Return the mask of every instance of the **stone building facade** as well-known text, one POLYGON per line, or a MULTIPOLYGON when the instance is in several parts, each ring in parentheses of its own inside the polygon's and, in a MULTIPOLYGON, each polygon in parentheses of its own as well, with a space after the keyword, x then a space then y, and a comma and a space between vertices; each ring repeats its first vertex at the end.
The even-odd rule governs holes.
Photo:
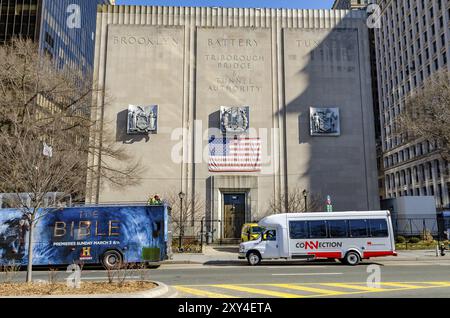
MULTIPOLYGON (((144 164, 145 170, 139 183, 126 189, 114 189, 101 180, 88 179, 86 203, 142 202, 152 193, 166 194, 182 192, 205 203, 201 213, 217 238, 238 238, 242 223, 257 220, 272 212, 269 202, 276 198, 284 198, 292 189, 304 189, 323 198, 324 208, 327 195, 331 195, 334 211, 379 209, 368 31, 364 12, 337 10, 309 10, 134 6, 101 6, 98 12, 94 79, 112 101, 94 115, 112 130, 116 140, 144 164), (223 107, 234 107, 241 112, 248 109, 245 117, 237 117, 238 126, 245 122, 248 126, 244 133, 227 133, 226 139, 250 138, 259 140, 258 163, 246 172, 236 170, 217 172, 211 165, 211 140, 223 137, 223 107), (127 135, 127 118, 130 105, 157 106, 157 129, 148 134, 127 135)), ((96 98, 103 99, 101 92, 96 98)), ((91 163, 99 159, 92 157, 91 163)))

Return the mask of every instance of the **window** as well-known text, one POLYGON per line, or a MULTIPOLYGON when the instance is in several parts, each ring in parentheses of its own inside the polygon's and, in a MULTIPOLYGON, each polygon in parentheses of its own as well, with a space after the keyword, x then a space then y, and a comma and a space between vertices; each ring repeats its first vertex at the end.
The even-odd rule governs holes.
POLYGON ((262 233, 264 230, 264 228, 260 227, 252 227, 251 229, 251 233, 255 234, 260 233, 262 233))
POLYGON ((269 241, 276 241, 276 230, 270 230, 266 232, 266 240, 269 241))
POLYGON ((305 221, 290 221, 289 223, 290 239, 303 239, 308 238, 308 231, 307 222, 305 221))
POLYGON ((327 232, 326 221, 309 221, 310 233, 310 238, 326 238, 327 236, 327 232))
POLYGON ((368 236, 367 229, 367 224, 366 220, 349 220, 350 236, 351 237, 366 237, 368 236))
POLYGON ((334 220, 332 221, 328 221, 329 233, 330 238, 344 238, 348 236, 347 231, 347 221, 343 220, 334 220))
POLYGON ((369 220, 371 236, 374 237, 388 237, 388 233, 387 224, 386 220, 382 219, 372 219, 370 220, 369 220))

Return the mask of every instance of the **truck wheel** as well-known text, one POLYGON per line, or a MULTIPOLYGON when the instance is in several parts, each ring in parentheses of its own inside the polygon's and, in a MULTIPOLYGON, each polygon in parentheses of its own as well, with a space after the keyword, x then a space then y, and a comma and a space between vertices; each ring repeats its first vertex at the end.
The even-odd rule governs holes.
POLYGON ((345 264, 352 266, 358 265, 360 261, 360 257, 358 253, 353 251, 349 251, 345 256, 344 260, 345 264))
POLYGON ((250 252, 247 257, 248 263, 253 266, 260 264, 261 260, 261 257, 259 253, 257 252, 250 252))
POLYGON ((115 269, 120 267, 122 263, 122 256, 119 252, 114 250, 111 250, 104 253, 102 261, 103 265, 106 269, 115 269))

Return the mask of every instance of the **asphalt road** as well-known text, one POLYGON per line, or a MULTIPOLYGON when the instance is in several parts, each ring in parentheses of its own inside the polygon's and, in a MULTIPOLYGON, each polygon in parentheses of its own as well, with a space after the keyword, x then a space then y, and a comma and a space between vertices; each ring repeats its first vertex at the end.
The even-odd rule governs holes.
MULTIPOLYGON (((240 297, 250 298, 279 297, 285 298, 306 297, 413 297, 450 298, 450 261, 423 262, 411 261, 398 262, 368 263, 353 267, 328 262, 320 263, 268 263, 253 267, 246 265, 227 264, 207 265, 163 265, 158 269, 151 269, 148 276, 154 280, 163 282, 176 288, 180 297, 192 298, 199 297, 240 297)), ((97 281, 106 280, 107 275, 105 271, 98 269, 82 271, 82 280, 97 281)), ((34 279, 48 280, 48 271, 34 271, 34 279)), ((58 280, 64 280, 69 274, 60 269, 58 276, 58 280)), ((129 272, 129 279, 139 279, 138 273, 129 272)), ((20 280, 24 279, 25 273, 21 271, 15 279, 20 280)))

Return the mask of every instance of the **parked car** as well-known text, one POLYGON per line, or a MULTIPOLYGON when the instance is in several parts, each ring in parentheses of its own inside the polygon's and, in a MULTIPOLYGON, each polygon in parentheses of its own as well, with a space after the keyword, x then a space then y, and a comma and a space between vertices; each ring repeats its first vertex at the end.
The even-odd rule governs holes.
POLYGON ((256 223, 247 223, 243 225, 241 233, 241 241, 244 242, 251 241, 256 239, 260 236, 263 231, 264 233, 264 227, 260 226, 256 223))

